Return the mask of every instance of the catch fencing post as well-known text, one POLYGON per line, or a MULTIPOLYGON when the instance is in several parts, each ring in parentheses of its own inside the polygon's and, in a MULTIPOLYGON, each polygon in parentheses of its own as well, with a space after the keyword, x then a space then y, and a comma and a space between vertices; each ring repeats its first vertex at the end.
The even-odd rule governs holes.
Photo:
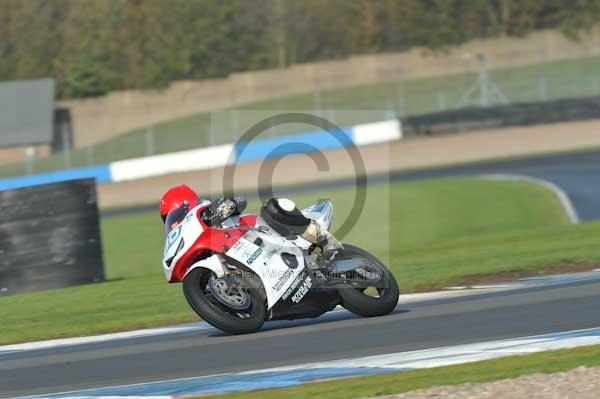
POLYGON ((35 148, 30 146, 25 149, 26 159, 26 174, 29 175, 33 174, 34 169, 35 155, 35 148))
POLYGON ((318 88, 317 90, 313 92, 313 107, 315 111, 316 114, 320 115, 321 114, 322 106, 321 92, 318 88))
POLYGON ((388 120, 397 118, 396 117, 397 113, 396 107, 393 101, 388 98, 386 102, 386 105, 384 115, 384 120, 388 120))
POLYGON ((86 147, 86 158, 87 164, 88 166, 92 166, 94 163, 94 150, 92 145, 86 147))
POLYGON ((230 109, 231 129, 232 131, 231 136, 232 142, 236 142, 238 137, 240 128, 240 124, 238 110, 232 109, 231 111, 230 109))
POLYGON ((336 115, 335 110, 331 109, 328 109, 327 112, 327 120, 332 123, 335 124, 336 124, 336 115))
POLYGON ((210 147, 214 146, 214 133, 215 127, 213 123, 211 123, 208 128, 207 136, 208 140, 208 147, 210 147))
POLYGON ((146 128, 145 140, 146 148, 146 156, 150 156, 155 154, 155 149, 154 128, 152 124, 146 128))
POLYGON ((547 80, 545 76, 538 78, 538 88, 539 100, 542 101, 547 101, 548 99, 548 87, 547 80))
POLYGON ((68 147, 63 151, 63 155, 64 165, 65 169, 69 168, 72 166, 71 153, 70 148, 68 147))
POLYGON ((445 111, 447 108, 447 102, 446 93, 443 91, 439 91, 441 92, 437 92, 437 99, 438 111, 445 111))
POLYGON ((320 83, 319 79, 316 76, 313 81, 314 82, 313 99, 313 109, 315 110, 315 114, 321 116, 322 114, 322 107, 323 107, 320 83))
POLYGON ((403 96, 399 96, 398 99, 398 108, 397 106, 398 111, 398 113, 397 111, 399 117, 405 117, 408 113, 408 106, 406 101, 404 97, 403 96))

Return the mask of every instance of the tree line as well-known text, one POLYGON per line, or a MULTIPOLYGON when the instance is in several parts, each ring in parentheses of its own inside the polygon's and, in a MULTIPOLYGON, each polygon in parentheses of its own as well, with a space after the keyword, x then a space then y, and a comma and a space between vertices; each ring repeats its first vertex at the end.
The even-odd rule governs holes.
POLYGON ((435 49, 462 43, 471 39, 504 35, 519 36, 538 29, 558 28, 571 35, 594 26, 600 19, 600 0, 0 0, 0 81, 52 76, 57 80, 59 98, 99 96, 113 90, 164 87, 174 80, 223 77, 236 71, 283 67, 295 63, 341 58, 356 54, 404 50, 414 46, 424 46, 435 49))

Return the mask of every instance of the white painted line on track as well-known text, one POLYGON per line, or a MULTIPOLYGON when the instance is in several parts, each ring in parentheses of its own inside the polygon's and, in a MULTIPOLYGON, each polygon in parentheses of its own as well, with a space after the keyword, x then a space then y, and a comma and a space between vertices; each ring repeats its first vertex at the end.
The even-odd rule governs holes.
POLYGON ((593 328, 542 335, 454 346, 368 357, 356 359, 347 359, 335 362, 312 363, 311 367, 349 367, 353 366, 393 368, 401 370, 427 368, 458 364, 491 359, 506 356, 530 354, 549 350, 566 349, 582 346, 596 345, 600 344, 600 328, 593 328))
MULTIPOLYGON (((0 346, 0 355, 8 353, 64 347, 98 343, 128 339, 139 338, 185 332, 213 330, 214 328, 205 322, 197 322, 177 325, 113 333, 91 336, 67 338, 30 342, 0 346)), ((402 295, 399 304, 438 298, 449 297, 445 291, 436 292, 422 293, 402 295)), ((327 314, 343 312, 348 312, 340 306, 327 314)))
POLYGON ((69 399, 92 399, 90 398, 97 399, 171 399, 174 397, 170 396, 82 396, 74 397, 70 396, 69 399))
MULTIPOLYGON (((512 283, 466 287, 430 292, 400 295, 398 306, 410 305, 412 303, 443 299, 457 298, 486 293, 507 291, 526 288, 555 286, 575 282, 600 280, 600 268, 596 271, 580 273, 540 276, 524 278, 512 283)), ((0 346, 0 355, 18 352, 48 349, 98 343, 163 335, 188 332, 197 332, 213 330, 213 327, 204 322, 197 322, 178 325, 169 326, 90 336, 47 340, 0 346)), ((320 318, 326 319, 328 315, 348 311, 338 306, 337 308, 320 318)))
POLYGON ((515 284, 496 284, 492 285, 475 285, 468 287, 471 289, 477 289, 481 290, 488 289, 500 289, 513 288, 517 285, 515 284))
POLYGON ((508 356, 530 354, 549 350, 564 349, 600 344, 600 328, 587 329, 461 345, 389 354, 311 363, 233 373, 152 382, 36 396, 50 398, 104 398, 111 397, 128 398, 139 397, 164 398, 261 389, 291 386, 325 378, 335 378, 439 367, 492 359, 508 356))
POLYGON ((82 337, 78 337, 48 340, 23 343, 0 346, 0 354, 33 350, 45 349, 103 342, 126 339, 137 338, 175 333, 191 331, 201 331, 213 328, 203 321, 196 323, 171 326, 137 330, 82 337))

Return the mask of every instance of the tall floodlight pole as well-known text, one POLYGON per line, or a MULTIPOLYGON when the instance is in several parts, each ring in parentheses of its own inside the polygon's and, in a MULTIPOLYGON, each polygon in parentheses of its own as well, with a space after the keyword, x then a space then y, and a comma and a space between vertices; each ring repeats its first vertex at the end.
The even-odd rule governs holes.
POLYGON ((458 106, 463 107, 469 105, 478 105, 482 107, 487 107, 496 104, 507 104, 509 101, 499 87, 492 79, 489 74, 488 66, 486 57, 482 54, 478 54, 479 68, 477 79, 462 97, 458 106))

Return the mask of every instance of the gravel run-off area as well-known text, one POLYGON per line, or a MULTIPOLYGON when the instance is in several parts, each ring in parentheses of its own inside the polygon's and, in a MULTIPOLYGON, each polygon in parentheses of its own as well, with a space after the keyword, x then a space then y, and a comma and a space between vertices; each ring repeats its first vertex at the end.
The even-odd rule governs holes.
POLYGON ((428 388, 391 396, 378 397, 377 399, 492 399, 595 399, 600 398, 600 367, 586 367, 582 366, 566 372, 547 374, 540 373, 486 383, 470 383, 459 385, 428 388))

